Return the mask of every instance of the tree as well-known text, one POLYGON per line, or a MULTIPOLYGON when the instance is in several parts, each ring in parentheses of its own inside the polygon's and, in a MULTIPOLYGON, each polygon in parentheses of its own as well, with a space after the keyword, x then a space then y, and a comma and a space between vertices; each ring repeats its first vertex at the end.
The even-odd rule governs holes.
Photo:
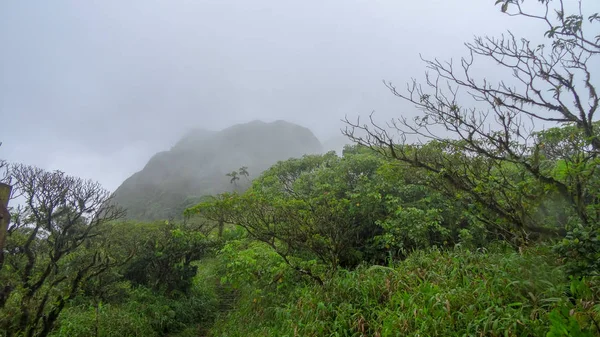
POLYGON ((231 172, 226 174, 226 176, 230 177, 230 183, 234 185, 234 188, 238 189, 237 188, 237 182, 240 180, 239 175, 237 171, 233 171, 231 172))
MULTIPOLYGON (((184 216, 187 218, 198 213, 190 210, 202 205, 203 211, 201 215, 203 220, 207 220, 213 223, 215 223, 218 230, 218 237, 222 238, 224 230, 225 224, 227 222, 228 218, 227 214, 228 210, 222 206, 226 200, 230 198, 230 194, 225 193, 214 196, 210 196, 206 197, 203 201, 189 208, 184 211, 184 216)), ((207 228, 210 230, 214 229, 214 227, 210 226, 207 228)))
MULTIPOLYGON (((600 150, 600 134, 594 117, 600 103, 596 86, 597 80, 592 65, 600 55, 600 37, 591 35, 592 28, 600 22, 598 13, 583 14, 582 0, 577 2, 578 6, 562 1, 539 1, 540 14, 525 11, 522 0, 498 0, 501 10, 511 16, 520 16, 539 21, 548 26, 545 37, 551 42, 550 46, 534 45, 526 39, 519 39, 510 31, 500 38, 478 37, 466 45, 470 56, 461 59, 459 64, 435 60, 424 60, 429 71, 423 84, 413 80, 403 92, 390 83, 385 83, 393 94, 414 104, 423 113, 413 119, 402 117, 392 120, 388 128, 379 125, 370 115, 370 124, 345 120, 347 127, 344 134, 357 143, 365 145, 388 156, 439 175, 456 190, 468 195, 476 202, 527 235, 531 232, 556 234, 562 232, 554 226, 550 228, 540 219, 532 216, 532 209, 536 208, 548 194, 557 195, 569 205, 584 226, 591 226, 599 221, 597 207, 588 207, 591 199, 587 190, 575 188, 562 177, 554 175, 552 158, 542 151, 545 145, 542 134, 535 132, 535 123, 544 122, 560 126, 573 126, 581 135, 578 150, 588 161, 597 163, 600 150), (512 82, 503 81, 494 84, 485 79, 478 79, 473 72, 473 64, 481 59, 495 62, 499 70, 507 71, 513 78, 512 82), (424 151, 425 145, 407 145, 407 135, 416 135, 421 141, 430 142, 439 148, 436 153, 424 151), (524 205, 521 201, 533 201, 535 205, 524 205)), ((564 165, 570 166, 573 162, 564 157, 564 165)))
POLYGON ((2 270, 4 263, 4 248, 7 234, 8 230, 8 226, 10 222, 11 215, 8 208, 8 203, 10 199, 12 191, 12 186, 0 182, 0 270, 2 270))
MULTIPOLYGON (((8 163, 4 160, 0 158, 0 269, 1 271, 4 263, 4 247, 9 224, 11 215, 8 207, 8 203, 11 197, 12 191, 12 186, 9 185, 10 181, 9 173, 8 168, 8 163)), ((0 141, 0 147, 2 144, 0 141)))
POLYGON ((423 173, 359 148, 347 149, 341 158, 333 152, 322 155, 311 155, 279 162, 266 171, 253 182, 253 186, 243 194, 233 193, 222 194, 187 210, 188 215, 195 214, 217 221, 221 219, 244 228, 251 238, 264 243, 280 256, 293 270, 310 277, 319 283, 331 272, 339 268, 353 268, 365 261, 383 263, 390 257, 404 257, 403 253, 433 245, 442 246, 458 243, 462 209, 457 203, 426 187, 423 181, 426 177, 423 173), (429 218, 422 221, 421 214, 426 214, 429 218))
POLYGON ((196 275, 198 267, 191 263, 200 259, 213 247, 213 243, 194 226, 177 224, 169 221, 144 224, 127 222, 116 225, 121 231, 126 230, 122 235, 127 238, 128 245, 135 244, 137 248, 135 256, 125 267, 123 274, 125 278, 135 283, 163 293, 168 296, 187 295, 192 283, 192 278, 196 275))
POLYGON ((235 184, 240 179, 237 171, 233 171, 231 172, 226 174, 226 176, 230 177, 230 183, 235 184))
MULTIPOLYGON (((4 183, 8 184, 10 183, 9 166, 7 161, 3 159, 0 159, 0 183, 4 183)), ((2 146, 2 142, 0 142, 0 147, 2 146)))
POLYGON ((97 183, 69 176, 59 171, 51 172, 25 165, 13 165, 10 171, 14 184, 14 188, 24 197, 24 206, 13 216, 8 232, 6 263, 9 268, 4 268, 0 276, 2 283, 8 285, 0 295, 0 328, 4 335, 47 336, 66 303, 76 295, 84 282, 102 273, 119 261, 115 261, 109 249, 103 249, 96 239, 101 237, 104 223, 121 218, 125 212, 111 202, 111 195, 97 183))
POLYGON ((244 166, 242 166, 238 171, 239 175, 243 176, 247 179, 245 180, 249 180, 249 176, 248 167, 244 166))

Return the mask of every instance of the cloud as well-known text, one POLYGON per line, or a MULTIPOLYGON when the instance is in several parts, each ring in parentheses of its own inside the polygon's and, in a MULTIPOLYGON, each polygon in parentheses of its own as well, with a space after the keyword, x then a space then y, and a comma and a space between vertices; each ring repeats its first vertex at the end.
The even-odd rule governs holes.
POLYGON ((428 0, 407 2, 394 0, 356 1, 335 0, 311 1, 272 0, 170 1, 164 0, 96 1, 57 0, 40 2, 4 1, 0 4, 0 45, 4 46, 0 58, 0 119, 9 121, 10 127, 3 131, 0 154, 9 159, 94 177, 112 188, 121 180, 141 168, 153 153, 171 146, 187 130, 198 127, 217 130, 236 123, 259 119, 267 121, 283 119, 309 127, 323 140, 339 132, 341 117, 367 114, 374 110, 382 121, 401 114, 415 114, 414 108, 390 95, 380 81, 385 79, 400 83, 422 76, 424 67, 418 56, 447 58, 465 55, 462 43, 477 35, 498 35, 507 28, 517 31, 535 32, 539 25, 503 16, 491 1, 472 0, 460 1, 428 0))

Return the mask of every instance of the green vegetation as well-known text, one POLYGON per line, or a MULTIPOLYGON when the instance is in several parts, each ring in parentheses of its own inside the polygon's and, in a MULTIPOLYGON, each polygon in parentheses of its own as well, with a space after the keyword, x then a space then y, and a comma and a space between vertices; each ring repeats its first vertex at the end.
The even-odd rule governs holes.
MULTIPOLYGON (((146 198, 132 201, 140 218, 158 216, 175 199, 181 219, 144 222, 124 219, 124 212, 109 193, 95 183, 23 165, 0 164, 15 193, 25 201, 10 210, 10 223, 4 202, 0 202, 1 223, 6 225, 6 242, 0 242, 0 336, 564 336, 599 336, 600 326, 600 123, 593 118, 600 103, 587 62, 600 55, 600 45, 582 32, 582 27, 600 22, 598 14, 585 16, 558 11, 556 19, 525 14, 517 1, 498 0, 502 11, 551 23, 547 36, 553 42, 550 50, 504 40, 478 39, 467 46, 474 55, 500 60, 525 87, 518 90, 502 82, 497 88, 473 79, 469 61, 462 61, 461 76, 450 65, 428 60, 429 68, 451 84, 442 88, 431 78, 422 86, 409 86, 407 95, 392 89, 393 93, 420 106, 424 114, 413 120, 402 119, 390 125, 403 135, 414 133, 428 140, 418 144, 400 142, 371 118, 371 125, 349 122, 345 134, 358 144, 344 148, 343 153, 309 154, 276 162, 251 181, 252 166, 229 165, 220 178, 232 191, 180 203, 181 194, 154 210, 146 198), (454 93, 465 88, 476 101, 489 103, 489 110, 463 108, 454 93), (551 129, 532 131, 524 118, 557 122, 551 129), (434 128, 450 132, 442 138, 434 128)), ((264 150, 243 154, 264 163, 264 150)), ((173 195, 151 195, 152 203, 173 195)), ((289 124, 279 123, 284 133, 290 135, 289 124)), ((238 125, 234 132, 248 130, 238 125)), ((195 146, 186 140, 180 146, 195 146)))
MULTIPOLYGON (((562 269, 556 266, 554 257, 542 247, 519 254, 509 250, 497 248, 476 252, 457 248, 446 252, 434 249, 417 252, 402 262, 396 262, 389 266, 362 266, 352 271, 340 270, 321 288, 306 284, 290 289, 274 289, 266 293, 255 294, 247 288, 247 295, 241 299, 237 311, 226 316, 216 324, 215 335, 222 336, 446 336, 452 335, 521 336, 543 336, 552 329, 561 330, 563 319, 580 315, 585 323, 585 315, 593 315, 593 311, 585 308, 585 300, 573 305, 564 294, 570 288, 562 269), (571 310, 577 311, 575 315, 561 315, 571 310)), ((596 283, 581 285, 597 296, 600 284, 596 283)), ((235 261, 243 261, 247 256, 239 256, 235 261)))

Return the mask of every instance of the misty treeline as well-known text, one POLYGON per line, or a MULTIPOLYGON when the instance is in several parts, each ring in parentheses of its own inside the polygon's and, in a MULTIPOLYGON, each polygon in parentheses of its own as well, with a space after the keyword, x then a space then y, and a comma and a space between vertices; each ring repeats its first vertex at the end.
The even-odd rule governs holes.
POLYGON ((24 165, 1 162, 3 182, 12 188, 13 201, 2 210, 3 238, 0 253, 0 334, 8 336, 389 336, 479 335, 492 336, 595 336, 600 334, 600 175, 599 169, 600 125, 595 115, 600 103, 596 86, 600 45, 598 13, 583 13, 584 2, 526 1, 528 12, 520 0, 497 0, 500 11, 546 24, 545 45, 536 45, 511 33, 499 38, 481 37, 466 45, 469 56, 456 63, 425 59, 428 72, 424 82, 412 81, 404 91, 386 82, 393 94, 416 105, 421 112, 415 119, 401 117, 384 124, 371 115, 367 123, 347 119, 344 134, 357 144, 345 148, 343 154, 310 155, 279 162, 246 185, 237 184, 249 175, 246 166, 228 174, 233 191, 208 197, 184 212, 184 220, 146 223, 122 220, 125 211, 113 202, 111 194, 96 183, 24 165), (492 84, 471 71, 480 60, 492 61, 512 78, 492 84))

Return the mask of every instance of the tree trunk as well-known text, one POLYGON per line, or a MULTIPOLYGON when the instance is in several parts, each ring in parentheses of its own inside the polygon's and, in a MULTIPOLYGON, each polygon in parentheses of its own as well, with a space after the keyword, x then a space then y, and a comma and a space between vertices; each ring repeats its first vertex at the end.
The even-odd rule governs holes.
POLYGON ((218 223, 218 237, 221 238, 222 238, 224 227, 224 220, 222 219, 220 219, 218 223))
POLYGON ((6 240, 7 233, 10 220, 10 214, 8 210, 8 204, 12 190, 12 186, 0 182, 0 270, 2 269, 4 261, 4 248, 6 240))

